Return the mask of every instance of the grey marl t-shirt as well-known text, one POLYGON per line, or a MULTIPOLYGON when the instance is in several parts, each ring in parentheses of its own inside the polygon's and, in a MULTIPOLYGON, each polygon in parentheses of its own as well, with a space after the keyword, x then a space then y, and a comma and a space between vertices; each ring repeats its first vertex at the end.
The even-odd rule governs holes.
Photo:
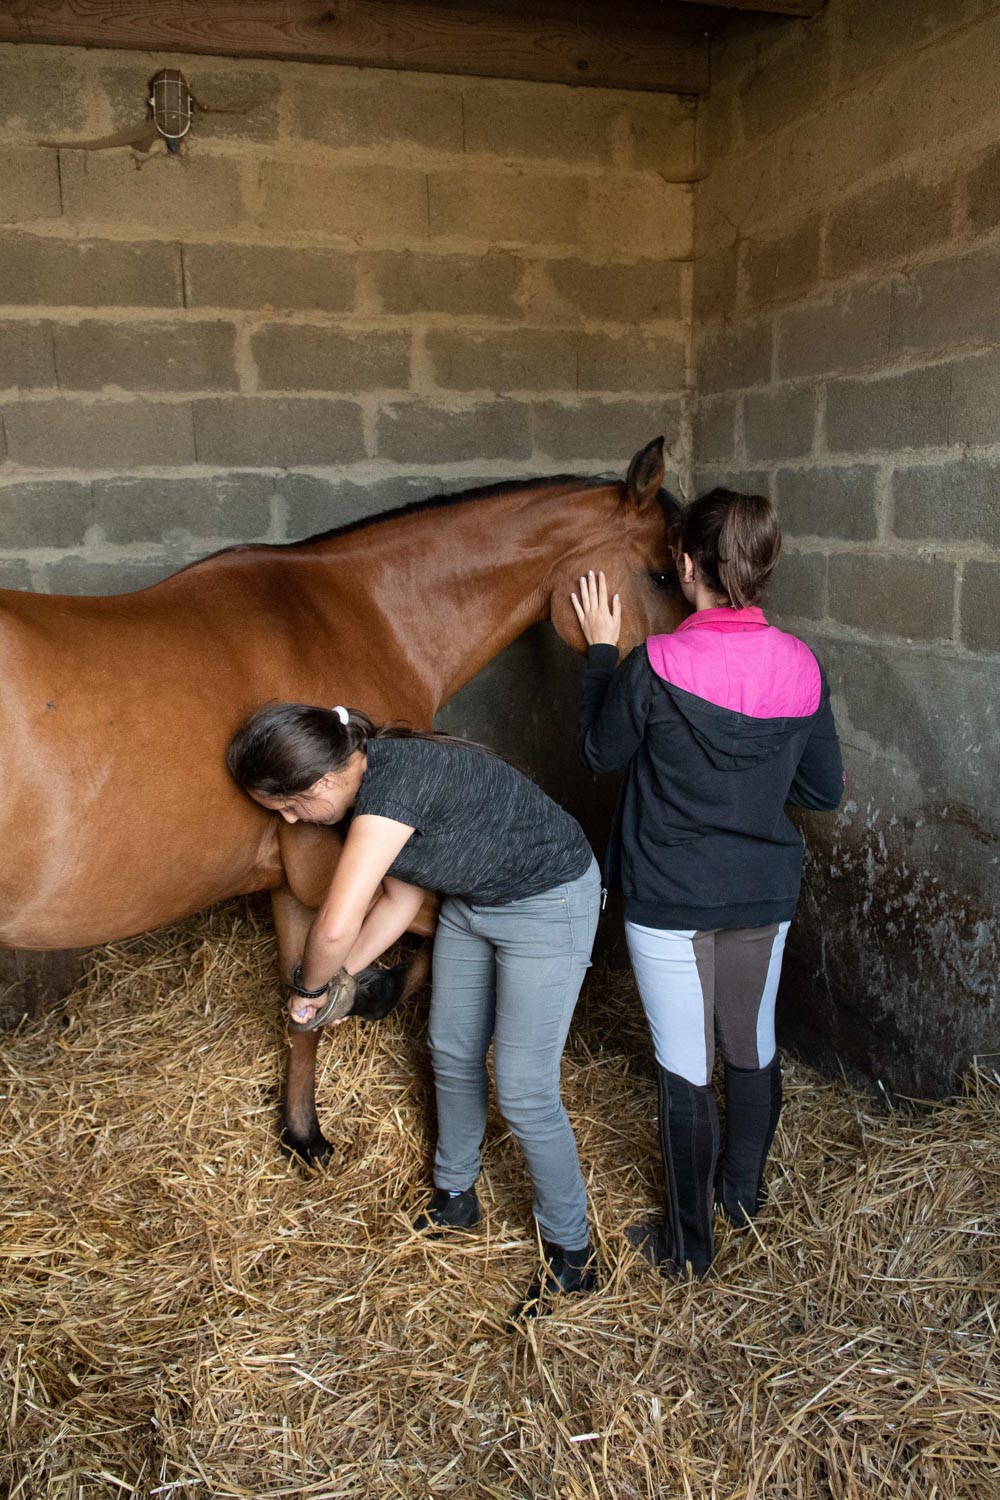
POLYGON ((367 762, 353 814, 383 816, 412 826, 415 830, 386 873, 401 880, 481 905, 501 905, 539 893, 582 876, 594 857, 580 825, 527 777, 500 758, 461 746, 422 739, 371 739, 366 746, 367 762))

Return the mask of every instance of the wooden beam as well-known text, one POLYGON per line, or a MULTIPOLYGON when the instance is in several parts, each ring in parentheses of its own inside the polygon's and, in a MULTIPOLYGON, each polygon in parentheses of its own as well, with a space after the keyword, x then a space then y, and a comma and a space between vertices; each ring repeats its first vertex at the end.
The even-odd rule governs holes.
POLYGON ((692 4, 717 9, 725 9, 783 15, 793 18, 810 18, 816 16, 825 6, 827 0, 672 0, 672 3, 681 5, 692 4))
POLYGON ((657 10, 658 26, 649 25, 650 6, 642 6, 643 23, 632 21, 629 6, 581 4, 575 13, 546 14, 545 0, 537 0, 534 14, 517 14, 492 8, 488 0, 455 6, 428 0, 213 0, 0 0, 0 42, 23 42, 312 61, 632 89, 698 94, 709 88, 708 39, 689 24, 672 22, 657 10))

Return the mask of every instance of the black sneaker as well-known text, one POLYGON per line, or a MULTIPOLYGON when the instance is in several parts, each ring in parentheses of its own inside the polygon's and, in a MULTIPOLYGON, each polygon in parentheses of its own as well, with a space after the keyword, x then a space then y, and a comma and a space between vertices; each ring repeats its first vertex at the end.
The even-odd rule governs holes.
POLYGON ((471 1187, 467 1190, 453 1194, 445 1189, 435 1189, 428 1207, 415 1219, 413 1227, 417 1232, 426 1233, 433 1238, 443 1229, 470 1229, 478 1223, 482 1215, 475 1190, 471 1187))
POLYGON ((568 1250, 556 1243, 543 1240, 543 1263, 539 1274, 532 1282, 526 1295, 512 1313, 508 1326, 514 1329, 525 1320, 533 1318, 544 1312, 550 1299, 556 1295, 581 1294, 593 1290, 596 1285, 596 1257, 590 1244, 578 1250, 568 1250))

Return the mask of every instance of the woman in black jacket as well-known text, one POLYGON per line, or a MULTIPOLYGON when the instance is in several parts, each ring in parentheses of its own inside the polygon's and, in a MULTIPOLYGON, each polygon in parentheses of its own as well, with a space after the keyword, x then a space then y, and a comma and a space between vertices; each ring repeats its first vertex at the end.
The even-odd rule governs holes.
POLYGON ((769 626, 758 604, 781 547, 779 520, 768 499, 717 489, 686 508, 676 524, 675 552, 680 584, 694 612, 670 635, 650 637, 618 666, 619 598, 609 598, 604 574, 583 577, 573 603, 589 648, 580 709, 580 753, 591 771, 627 770, 606 859, 607 883, 624 892, 627 940, 658 1063, 660 1137, 666 1187, 665 1215, 658 1223, 632 1225, 627 1236, 664 1274, 706 1273, 713 1257, 712 1212, 716 1199, 733 1222, 744 1226, 758 1211, 765 1162, 781 1109, 781 1075, 774 1034, 774 1008, 785 938, 797 902, 802 870, 803 842, 784 812, 785 803, 832 811, 842 796, 843 772, 828 686, 818 662, 803 641, 769 626), (718 1118, 712 1080, 716 1036, 725 1064, 726 1142, 720 1165, 718 1118))

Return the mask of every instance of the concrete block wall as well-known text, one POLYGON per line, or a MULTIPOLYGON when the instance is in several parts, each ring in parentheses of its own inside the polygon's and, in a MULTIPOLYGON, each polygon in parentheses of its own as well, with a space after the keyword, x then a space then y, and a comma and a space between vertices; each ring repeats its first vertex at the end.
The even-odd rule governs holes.
POLYGON ((673 97, 331 67, 6 45, 0 56, 0 586, 58 592, 113 592, 149 584, 194 558, 235 541, 292 539, 431 494, 499 477, 565 472, 622 474, 634 449, 662 431, 674 442, 674 462, 686 463, 684 396, 689 339, 689 288, 695 120, 692 102, 673 97), (38 141, 87 140, 144 120, 147 79, 163 65, 181 66, 200 101, 246 112, 198 115, 183 159, 156 154, 138 168, 129 150, 52 150, 38 141))
POLYGON ((694 440, 698 488, 719 482, 771 493, 781 513, 786 543, 771 592, 771 615, 813 643, 830 676, 848 767, 847 800, 836 819, 809 819, 809 879, 782 990, 786 1029, 812 1052, 904 1091, 940 1093, 976 1055, 1000 1052, 998 971, 1000 871, 1000 271, 1000 9, 994 0, 831 0, 813 22, 744 21, 714 50, 712 95, 699 110, 700 149, 710 175, 697 187, 694 307, 697 393, 694 440))

